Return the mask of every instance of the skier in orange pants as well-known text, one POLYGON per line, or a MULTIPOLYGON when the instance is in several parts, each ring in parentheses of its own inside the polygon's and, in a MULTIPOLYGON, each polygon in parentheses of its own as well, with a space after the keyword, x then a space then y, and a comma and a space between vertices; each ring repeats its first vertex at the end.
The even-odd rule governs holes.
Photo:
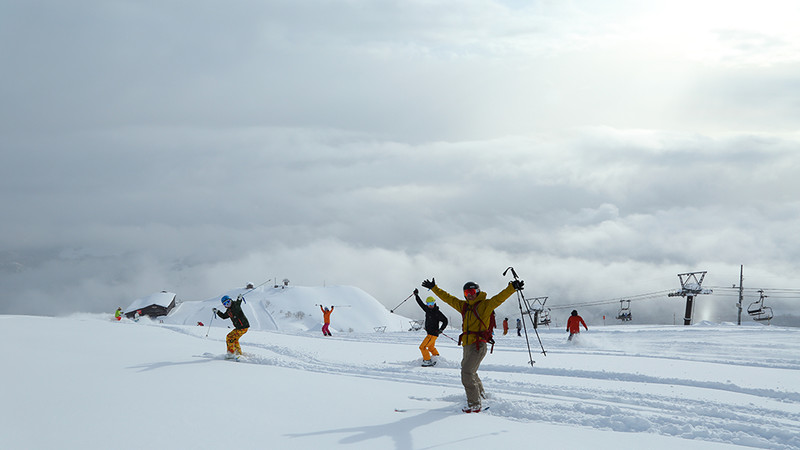
POLYGON ((422 366, 427 367, 435 365, 436 362, 432 360, 432 356, 439 356, 439 352, 435 347, 435 343, 438 337, 448 325, 448 319, 436 305, 434 297, 427 297, 426 301, 424 304, 418 294, 418 289, 414 289, 415 298, 418 304, 423 310, 426 316, 425 323, 425 328, 427 335, 419 347, 423 357, 422 366))
POLYGON ((240 337, 248 331, 249 326, 249 322, 243 312, 241 306, 243 299, 241 295, 234 302, 228 295, 222 297, 221 302, 226 309, 223 313, 214 308, 213 310, 220 318, 225 319, 230 318, 235 328, 226 337, 227 351, 226 358, 231 359, 237 359, 243 354, 239 342, 240 337))

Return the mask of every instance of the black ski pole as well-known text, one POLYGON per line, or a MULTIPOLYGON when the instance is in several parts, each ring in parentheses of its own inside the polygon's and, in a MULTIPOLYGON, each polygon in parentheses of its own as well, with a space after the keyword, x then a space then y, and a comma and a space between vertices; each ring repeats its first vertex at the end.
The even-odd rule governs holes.
POLYGON ((520 312, 520 318, 521 318, 527 346, 529 354, 529 364, 532 365, 536 362, 532 358, 532 354, 530 346, 527 332, 527 328, 525 322, 525 318, 522 311, 522 307, 521 302, 519 297, 519 293, 517 290, 518 296, 518 301, 520 312))
POLYGON ((243 296, 264 285, 271 281, 272 281, 272 279, 268 279, 268 280, 264 282, 259 285, 252 288, 241 294, 239 295, 243 296))
POLYGON ((395 310, 401 306, 404 303, 414 295, 414 293, 413 293, 410 295, 405 299, 398 305, 394 308, 390 310, 390 313, 394 313, 394 309, 395 310))
POLYGON ((215 315, 216 317, 216 312, 212 310, 212 317, 210 322, 209 323, 207 332, 205 336, 207 338, 210 331, 211 324, 213 323, 214 317, 215 315))
MULTIPOLYGON (((523 294, 519 291, 517 291, 518 295, 518 300, 522 300, 526 304, 526 308, 528 312, 528 315, 531 320, 533 328, 542 349, 542 354, 546 356, 546 352, 544 348, 541 340, 538 334, 536 321, 530 316, 530 311, 531 309, 527 299, 525 299, 523 294)), ((507 272, 510 269, 515 280, 519 279, 513 267, 509 267, 503 273, 504 277, 507 272)), ((520 303, 520 311, 522 316, 522 308, 520 303)), ((525 324, 523 315, 523 325, 525 324)))
MULTIPOLYGON (((527 332, 527 327, 525 323, 525 318, 523 314, 522 307, 522 301, 525 300, 523 295, 521 291, 517 290, 518 303, 520 311, 521 321, 522 319, 523 328, 525 332, 526 342, 528 349, 530 359, 529 363, 532 365, 536 362, 532 359, 532 355, 530 347, 529 340, 527 332)), ((515 280, 519 280, 519 278, 513 267, 508 267, 503 273, 504 277, 510 269, 515 280)), ((542 349, 542 352, 546 357, 546 353, 543 346, 535 326, 534 325, 534 330, 536 334, 538 340, 542 349)), ((530 320, 530 313, 529 318, 530 320)))
MULTIPOLYGON (((530 314, 531 308, 529 303, 522 293, 518 291, 518 296, 521 296, 521 300, 525 303, 528 316, 532 323, 532 326, 536 335, 538 341, 542 350, 542 354, 546 357, 546 352, 544 348, 540 337, 538 333, 537 327, 537 320, 533 318, 530 314)), ((510 268, 515 279, 518 279, 517 275, 513 267, 508 267, 510 268)), ((523 326, 525 324, 523 316, 523 326)), ((521 311, 521 304, 520 309, 521 311)))

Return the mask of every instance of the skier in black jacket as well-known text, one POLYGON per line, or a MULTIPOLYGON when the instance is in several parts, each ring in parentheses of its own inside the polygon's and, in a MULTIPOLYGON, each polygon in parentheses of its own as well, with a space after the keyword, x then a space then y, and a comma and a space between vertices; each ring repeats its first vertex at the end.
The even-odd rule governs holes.
POLYGON ((427 335, 419 347, 423 356, 422 367, 429 367, 435 365, 435 361, 431 360, 431 355, 438 356, 439 352, 435 347, 435 343, 438 337, 448 325, 448 320, 435 303, 435 299, 429 296, 424 304, 418 294, 418 289, 414 289, 414 294, 416 301, 426 314, 425 323, 425 328, 427 335))
POLYGON ((243 354, 239 342, 239 338, 248 331, 249 323, 241 308, 243 298, 240 294, 234 302, 228 295, 222 297, 221 302, 227 308, 223 313, 215 308, 213 310, 220 318, 225 319, 230 318, 235 328, 226 336, 227 350, 226 359, 237 359, 243 354))

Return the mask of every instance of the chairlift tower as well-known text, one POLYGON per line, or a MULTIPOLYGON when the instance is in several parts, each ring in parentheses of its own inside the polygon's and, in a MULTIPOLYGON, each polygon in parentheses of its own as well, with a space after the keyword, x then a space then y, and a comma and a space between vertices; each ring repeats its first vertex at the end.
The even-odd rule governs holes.
POLYGON ((701 272, 696 272, 677 274, 681 283, 681 290, 669 293, 668 296, 673 297, 677 296, 686 297, 686 306, 684 320, 684 326, 691 325, 693 309, 694 296, 702 294, 711 294, 713 291, 709 289, 702 289, 702 283, 707 271, 703 271, 701 272))

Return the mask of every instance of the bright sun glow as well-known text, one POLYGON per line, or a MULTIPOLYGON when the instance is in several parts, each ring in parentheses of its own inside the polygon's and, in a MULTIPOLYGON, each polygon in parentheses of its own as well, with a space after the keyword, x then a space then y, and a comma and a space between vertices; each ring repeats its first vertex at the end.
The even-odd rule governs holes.
POLYGON ((678 58, 728 65, 767 65, 800 60, 800 33, 797 26, 800 21, 800 5, 796 2, 781 1, 765 2, 742 2, 708 1, 702 2, 676 1, 656 7, 632 19, 631 30, 638 45, 643 45, 678 58))

